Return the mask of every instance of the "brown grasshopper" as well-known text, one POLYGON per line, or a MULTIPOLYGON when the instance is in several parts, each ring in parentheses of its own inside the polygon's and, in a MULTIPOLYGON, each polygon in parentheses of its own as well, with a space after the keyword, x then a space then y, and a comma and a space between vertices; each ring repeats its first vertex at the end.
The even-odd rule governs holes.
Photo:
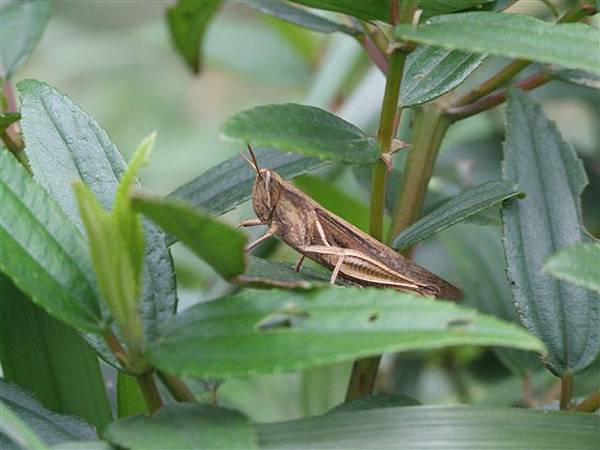
POLYGON ((264 225, 269 227, 264 235, 246 247, 247 251, 269 238, 275 235, 302 254, 294 269, 299 271, 303 260, 307 257, 333 271, 330 282, 334 284, 338 277, 361 286, 389 287, 401 291, 415 292, 422 295, 448 299, 458 299, 461 295, 459 290, 451 284, 394 251, 377 240, 326 209, 270 169, 259 169, 252 147, 248 146, 253 162, 242 156, 257 173, 252 196, 253 208, 258 218, 243 221, 239 225, 246 227, 264 225))

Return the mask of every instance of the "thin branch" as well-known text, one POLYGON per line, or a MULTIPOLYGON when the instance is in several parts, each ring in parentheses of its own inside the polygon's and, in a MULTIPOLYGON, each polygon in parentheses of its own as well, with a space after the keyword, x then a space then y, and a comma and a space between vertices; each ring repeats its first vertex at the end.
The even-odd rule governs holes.
POLYGON ((159 409, 163 406, 163 403, 155 381, 153 372, 148 372, 141 375, 137 375, 136 378, 143 395, 149 411, 152 415, 159 409))
POLYGON ((179 402, 192 402, 196 401, 196 397, 188 387, 183 381, 176 377, 161 371, 157 372, 159 377, 164 384, 167 388, 175 400, 179 402))
POLYGON ((570 408, 572 411, 592 413, 600 409, 600 388, 599 388, 591 394, 585 399, 578 404, 573 406, 570 408))
MULTIPOLYGON (((473 103, 464 106, 456 107, 451 107, 446 110, 446 117, 452 122, 454 122, 469 117, 490 109, 502 103, 506 100, 507 93, 507 89, 503 88, 498 90, 487 96, 473 103)), ((542 70, 537 72, 530 76, 514 83, 513 85, 524 90, 532 90, 552 80, 551 77, 546 71, 542 70)))

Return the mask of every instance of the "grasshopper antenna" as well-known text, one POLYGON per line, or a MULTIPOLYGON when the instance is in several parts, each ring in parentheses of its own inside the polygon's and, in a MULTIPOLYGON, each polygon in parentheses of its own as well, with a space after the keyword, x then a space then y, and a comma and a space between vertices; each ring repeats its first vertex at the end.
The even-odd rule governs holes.
POLYGON ((259 178, 262 179, 262 177, 257 161, 256 157, 251 145, 248 142, 247 146, 253 162, 251 163, 244 157, 254 168, 259 178))

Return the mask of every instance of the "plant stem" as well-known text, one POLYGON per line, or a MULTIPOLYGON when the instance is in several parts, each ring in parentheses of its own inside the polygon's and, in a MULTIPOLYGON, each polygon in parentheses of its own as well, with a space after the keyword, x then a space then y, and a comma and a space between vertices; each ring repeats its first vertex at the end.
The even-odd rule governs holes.
POLYGON ((112 330, 109 328, 107 328, 103 336, 106 343, 109 348, 123 369, 126 369, 128 364, 127 355, 124 349, 112 330))
POLYGON ((441 143, 450 123, 442 108, 432 102, 423 106, 416 113, 412 134, 412 148, 409 152, 405 165, 400 190, 394 210, 388 238, 389 243, 401 231, 413 223, 418 217, 421 211, 426 192, 441 143))
POLYGON ((566 373, 561 379, 560 410, 566 410, 570 408, 573 388, 573 373, 566 373))
POLYGON ((598 9, 588 0, 580 0, 558 20, 558 23, 570 23, 577 22, 584 18, 584 17, 593 15, 597 13, 598 9))
MULTIPOLYGON (((380 117, 380 121, 377 136, 377 140, 381 155, 385 154, 390 152, 391 143, 394 136, 399 117, 398 100, 404 65, 406 58, 406 53, 399 51, 395 51, 390 58, 390 63, 380 117)), ((378 240, 382 240, 383 236, 383 227, 385 188, 387 176, 387 169, 386 165, 382 160, 378 160, 374 165, 373 170, 372 189, 370 207, 370 234, 378 240)))
POLYGON ((600 388, 599 388, 591 394, 585 399, 575 406, 570 407, 571 411, 586 412, 591 413, 596 411, 596 410, 600 409, 600 388))
POLYGON ((148 372, 140 375, 135 375, 142 392, 150 413, 153 414, 164 405, 161 398, 155 381, 153 372, 148 372))
POLYGON ((194 395, 183 381, 178 378, 164 372, 160 371, 156 373, 167 388, 175 400, 179 402, 192 402, 196 401, 196 397, 194 395))
POLYGON ((359 359, 354 362, 352 370, 351 376, 346 395, 346 401, 350 401, 359 397, 372 393, 374 388, 378 368, 381 357, 376 355, 375 357, 359 359))

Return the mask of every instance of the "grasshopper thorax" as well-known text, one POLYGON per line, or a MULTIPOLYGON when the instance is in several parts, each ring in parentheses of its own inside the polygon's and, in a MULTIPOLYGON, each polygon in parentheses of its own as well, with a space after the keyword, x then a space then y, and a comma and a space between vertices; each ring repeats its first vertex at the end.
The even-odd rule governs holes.
POLYGON ((276 173, 268 169, 260 169, 257 174, 255 181, 252 198, 254 210, 258 218, 264 223, 270 223, 272 219, 274 211, 280 196, 281 188, 281 177, 276 173))

